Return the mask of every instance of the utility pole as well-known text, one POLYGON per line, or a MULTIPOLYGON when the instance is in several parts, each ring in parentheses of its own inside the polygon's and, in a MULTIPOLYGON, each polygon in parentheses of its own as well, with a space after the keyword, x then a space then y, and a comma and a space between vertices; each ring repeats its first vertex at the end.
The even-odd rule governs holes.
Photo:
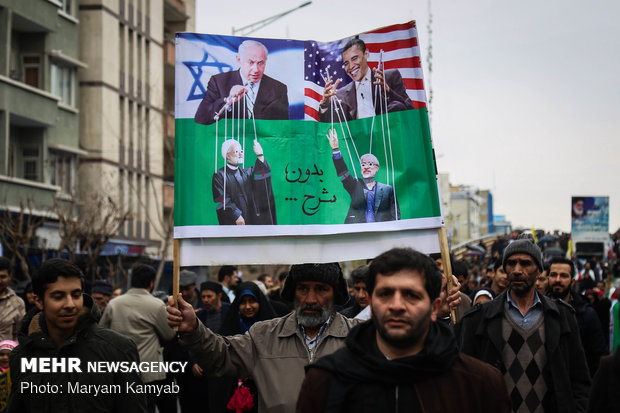
POLYGON ((239 28, 232 28, 232 35, 246 36, 272 23, 289 14, 293 12, 309 5, 313 2, 311 1, 307 1, 299 6, 259 21, 239 28))

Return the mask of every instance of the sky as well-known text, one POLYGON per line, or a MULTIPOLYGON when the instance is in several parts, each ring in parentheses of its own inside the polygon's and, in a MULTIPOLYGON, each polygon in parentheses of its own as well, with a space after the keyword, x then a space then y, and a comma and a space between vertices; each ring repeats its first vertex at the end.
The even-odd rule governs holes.
MULTIPOLYGON (((439 172, 449 173, 451 184, 491 189, 494 199, 494 215, 504 215, 516 227, 570 231, 570 196, 610 196, 610 231, 615 232, 620 226, 620 68, 620 1, 614 0, 585 2, 572 0, 501 2, 490 0, 450 1, 409 0, 357 1, 314 0, 311 4, 255 32, 250 36, 325 41, 336 40, 383 26, 417 20, 427 95, 432 88, 431 127, 439 172), (429 41, 432 48, 432 73, 428 67, 429 41), (429 36, 429 8, 433 18, 429 36)), ((197 0, 196 32, 231 35, 233 27, 239 28, 294 7, 304 1, 268 1, 258 2, 243 0, 216 3, 212 0, 197 0)))

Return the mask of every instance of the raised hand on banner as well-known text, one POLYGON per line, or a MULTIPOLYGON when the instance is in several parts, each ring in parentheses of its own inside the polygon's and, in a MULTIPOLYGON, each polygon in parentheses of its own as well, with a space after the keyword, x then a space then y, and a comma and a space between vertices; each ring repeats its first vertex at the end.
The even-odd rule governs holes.
POLYGON ((337 134, 336 130, 332 128, 332 129, 329 130, 329 133, 330 134, 326 135, 329 141, 331 148, 335 151, 339 149, 339 143, 337 134))
POLYGON ((262 147, 258 141, 259 140, 254 139, 253 149, 257 157, 262 161, 264 160, 264 153, 262 147))
POLYGON ((324 89, 322 98, 320 102, 320 107, 327 108, 332 96, 336 96, 336 90, 342 79, 338 79, 334 82, 333 78, 328 74, 328 79, 324 89))
POLYGON ((168 325, 172 328, 178 328, 178 333, 192 333, 197 327, 197 321, 198 321, 192 306, 184 300, 181 293, 179 293, 177 298, 178 304, 178 310, 175 306, 173 296, 169 296, 166 308, 167 312, 167 319, 168 325))
MULTIPOLYGON (((373 68, 374 78, 373 84, 382 87, 384 86, 384 73, 383 69, 379 68, 373 68)), ((385 86, 385 90, 388 95, 390 92, 390 88, 386 81, 385 86)))
POLYGON ((242 85, 236 85, 231 88, 231 89, 228 97, 225 99, 227 104, 231 104, 236 102, 243 96, 247 93, 247 89, 242 85))

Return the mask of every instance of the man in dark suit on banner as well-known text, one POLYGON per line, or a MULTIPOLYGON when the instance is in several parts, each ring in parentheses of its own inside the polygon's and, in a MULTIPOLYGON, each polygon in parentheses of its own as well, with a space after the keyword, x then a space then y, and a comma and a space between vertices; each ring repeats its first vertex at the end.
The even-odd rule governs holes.
POLYGON ((220 114, 220 118, 224 117, 220 112, 225 106, 229 117, 277 120, 289 120, 289 114, 287 89, 286 85, 264 74, 268 53, 267 49, 262 43, 252 40, 246 40, 239 47, 236 59, 239 65, 238 70, 213 75, 210 79, 204 97, 199 106, 195 115, 195 122, 207 125, 215 122, 215 115, 220 114))
POLYGON ((236 140, 228 139, 222 145, 222 155, 226 161, 226 165, 218 170, 213 176, 212 188, 219 225, 273 225, 277 224, 276 220, 275 205, 271 182, 270 167, 265 159, 261 145, 255 139, 253 148, 257 158, 254 166, 250 168, 242 168, 244 154, 240 144, 236 140))
POLYGON ((331 128, 328 137, 330 145, 333 151, 333 161, 338 175, 344 187, 351 197, 351 204, 344 224, 389 221, 400 219, 400 215, 393 187, 380 183, 374 179, 379 168, 378 158, 371 154, 362 155, 360 159, 362 179, 352 177, 339 150, 338 138, 335 130, 331 128))
MULTIPOLYGON (((335 80, 330 77, 326 84, 320 106, 320 122, 330 122, 332 118, 331 111, 331 100, 334 95, 341 101, 334 103, 339 112, 341 103, 344 116, 347 121, 379 115, 385 111, 385 101, 383 97, 387 97, 387 112, 392 112, 413 109, 413 105, 408 95, 400 72, 396 69, 383 70, 379 68, 370 69, 367 61, 369 53, 363 40, 359 39, 353 39, 344 46, 342 54, 343 66, 348 75, 353 81, 341 88, 337 89, 342 79, 335 80), (381 96, 375 96, 377 84, 381 96)), ((334 112, 333 119, 337 122, 341 121, 334 112)))

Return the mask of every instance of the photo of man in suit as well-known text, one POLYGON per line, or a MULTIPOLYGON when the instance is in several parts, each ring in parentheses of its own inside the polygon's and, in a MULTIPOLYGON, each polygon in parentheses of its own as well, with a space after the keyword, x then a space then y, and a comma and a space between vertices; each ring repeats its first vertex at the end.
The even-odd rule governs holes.
MULTIPOLYGON (((363 40, 359 39, 353 39, 344 46, 342 53, 343 66, 348 75, 353 81, 341 88, 337 89, 342 80, 329 78, 325 86, 322 99, 320 103, 320 121, 327 122, 332 120, 331 107, 331 100, 334 95, 340 100, 340 104, 336 103, 336 107, 339 111, 341 103, 346 121, 379 115, 383 112, 381 106, 385 106, 384 93, 384 85, 387 99, 387 112, 394 112, 414 108, 408 95, 401 75, 398 69, 389 69, 384 71, 379 68, 370 69, 368 62, 369 53, 363 40), (381 97, 375 96, 375 85, 379 86, 381 97)), ((334 121, 341 122, 335 113, 333 117, 334 121)))
POLYGON ((236 59, 239 66, 238 70, 213 75, 210 79, 204 97, 197 110, 194 118, 197 123, 208 125, 214 123, 216 114, 222 119, 222 109, 227 105, 228 116, 238 118, 249 118, 275 120, 289 120, 289 112, 288 93, 286 85, 264 74, 268 56, 268 49, 261 43, 254 40, 245 40, 239 47, 236 59))
POLYGON ((275 205, 271 182, 271 172, 269 164, 265 161, 263 149, 256 139, 253 148, 257 158, 253 167, 247 168, 242 167, 244 155, 241 145, 235 139, 228 139, 222 145, 221 153, 227 164, 214 173, 212 181, 212 188, 218 221, 220 225, 276 225, 275 205))
POLYGON ((333 152, 333 161, 338 175, 345 189, 351 197, 351 203, 344 224, 390 221, 400 219, 400 213, 395 196, 393 187, 376 181, 375 178, 380 166, 377 158, 370 153, 361 156, 360 161, 362 179, 352 177, 340 152, 337 134, 333 128, 329 130, 328 139, 333 152))

